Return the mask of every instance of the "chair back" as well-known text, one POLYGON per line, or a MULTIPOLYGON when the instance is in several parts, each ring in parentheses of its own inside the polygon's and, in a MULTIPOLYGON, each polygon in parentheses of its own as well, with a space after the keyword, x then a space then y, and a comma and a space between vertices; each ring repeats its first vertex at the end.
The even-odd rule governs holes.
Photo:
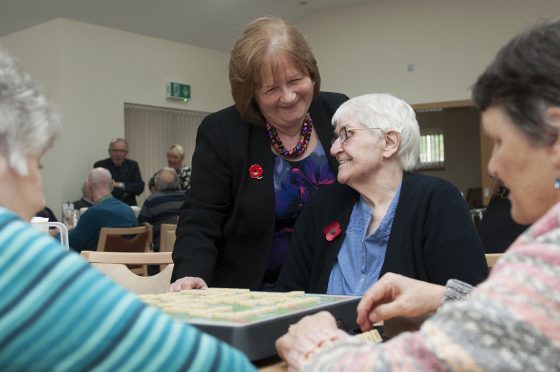
MULTIPOLYGON (((107 227, 101 228, 97 247, 97 251, 102 252, 138 252, 146 253, 151 251, 152 239, 152 226, 145 222, 142 226, 127 228, 111 228, 107 227)), ((138 275, 148 276, 148 270, 146 265, 129 265, 128 268, 138 275)))
POLYGON ((102 252, 149 252, 151 248, 152 238, 152 227, 148 223, 141 226, 126 228, 115 228, 105 227, 101 228, 97 247, 97 251, 102 252))
POLYGON ((485 259, 486 257, 487 264, 489 271, 495 266, 495 264, 499 259, 502 255, 501 253, 492 253, 490 254, 485 254, 485 259))
POLYGON ((172 252, 176 238, 176 232, 177 224, 160 224, 160 240, 159 244, 160 252, 172 252))
POLYGON ((169 286, 173 269, 173 263, 170 252, 158 253, 150 252, 146 253, 112 252, 82 251, 81 254, 92 266, 126 289, 136 294, 142 294, 161 293, 166 292, 169 286), (147 265, 145 264, 163 265, 167 264, 164 270, 153 276, 139 276, 133 273, 126 265, 147 265))

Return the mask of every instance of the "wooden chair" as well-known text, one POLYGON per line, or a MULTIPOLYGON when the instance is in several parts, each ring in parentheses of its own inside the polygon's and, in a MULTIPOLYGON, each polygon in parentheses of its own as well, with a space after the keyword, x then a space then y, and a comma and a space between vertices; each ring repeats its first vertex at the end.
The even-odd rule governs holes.
POLYGON ((170 284, 171 276, 173 268, 173 263, 170 252, 161 252, 157 253, 151 252, 134 253, 126 252, 110 252, 82 251, 81 255, 95 268, 123 287, 132 292, 138 294, 161 293, 166 292, 170 284), (134 274, 126 265, 148 265, 146 264, 163 265, 167 264, 164 270, 155 275, 147 277, 134 274))
MULTIPOLYGON (((141 226, 128 228, 117 228, 105 227, 101 228, 97 248, 97 252, 142 252, 146 253, 151 251, 152 237, 152 226, 146 223, 141 226)), ((141 266, 128 266, 132 271, 140 275, 147 276, 147 268, 146 264, 141 266)))
POLYGON ((160 237, 159 246, 160 252, 172 252, 174 245, 176 237, 176 232, 177 224, 160 224, 160 237))
POLYGON ((489 254, 485 254, 485 259, 486 257, 487 264, 489 271, 495 266, 495 264, 502 255, 501 253, 493 253, 489 254))

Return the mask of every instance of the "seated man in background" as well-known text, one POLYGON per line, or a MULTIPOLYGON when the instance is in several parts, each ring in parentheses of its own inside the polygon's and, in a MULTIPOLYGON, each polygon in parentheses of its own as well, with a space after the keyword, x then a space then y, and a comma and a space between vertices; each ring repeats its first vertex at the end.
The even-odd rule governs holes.
POLYGON ((73 202, 74 209, 79 210, 82 208, 88 208, 94 204, 91 200, 91 194, 88 187, 87 179, 83 181, 82 190, 82 196, 80 199, 73 202))
POLYGON ((134 227, 138 225, 133 211, 130 206, 118 200, 111 195, 113 187, 113 180, 109 171, 103 168, 94 168, 88 173, 87 184, 94 205, 87 210, 80 218, 76 227, 69 232, 69 243, 71 248, 79 252, 83 250, 96 250, 101 227, 134 227))
POLYGON ((112 193, 114 197, 124 202, 129 205, 133 206, 137 206, 136 196, 141 194, 144 189, 144 182, 142 179, 139 167, 137 162, 126 158, 128 153, 128 144, 126 140, 122 138, 115 138, 110 143, 108 150, 110 157, 106 159, 98 161, 94 164, 94 168, 101 167, 109 170, 113 178, 114 186, 112 193))
POLYGON ((155 192, 146 199, 143 205, 138 218, 138 223, 141 224, 145 222, 150 223, 153 227, 153 251, 159 252, 160 228, 161 224, 177 224, 178 217, 180 208, 184 202, 184 191, 180 190, 179 181, 176 171, 170 167, 162 167, 156 174, 154 178, 155 192))

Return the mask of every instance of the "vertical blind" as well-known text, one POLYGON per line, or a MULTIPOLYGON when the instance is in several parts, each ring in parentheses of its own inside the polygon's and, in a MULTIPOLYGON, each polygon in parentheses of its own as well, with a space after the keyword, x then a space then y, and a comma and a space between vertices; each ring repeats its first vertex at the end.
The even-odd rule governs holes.
POLYGON ((208 113, 133 104, 125 103, 125 137, 129 145, 129 152, 128 157, 138 162, 142 176, 146 184, 144 192, 137 198, 140 206, 150 194, 148 187, 148 181, 159 168, 167 165, 166 152, 170 145, 177 144, 183 146, 185 153, 185 164, 190 165, 194 150, 197 130, 202 120, 208 113))

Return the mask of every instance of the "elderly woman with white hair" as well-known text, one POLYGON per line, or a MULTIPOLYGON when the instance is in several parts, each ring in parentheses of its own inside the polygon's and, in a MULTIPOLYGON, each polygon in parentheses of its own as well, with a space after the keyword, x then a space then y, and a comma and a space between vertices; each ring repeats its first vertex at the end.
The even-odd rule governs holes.
POLYGON ((40 170, 41 159, 61 127, 57 117, 33 83, 4 52, 0 51, 0 178, 0 339, 0 365, 3 370, 11 371, 54 370, 68 371, 81 370, 118 371, 154 370, 176 371, 191 370, 255 370, 242 353, 188 325, 173 320, 155 309, 148 306, 98 272, 76 254, 68 251, 46 234, 34 229, 27 221, 44 207, 40 170))
POLYGON ((333 117, 336 139, 331 146, 331 153, 338 161, 338 184, 330 185, 319 190, 306 205, 297 222, 288 255, 277 284, 278 290, 301 290, 314 293, 361 295, 387 271, 433 283, 444 284, 453 277, 474 285, 484 280, 488 274, 483 248, 472 221, 466 204, 457 188, 443 179, 413 172, 419 155, 420 134, 414 111, 407 103, 387 94, 367 94, 350 100, 342 104, 333 117))

